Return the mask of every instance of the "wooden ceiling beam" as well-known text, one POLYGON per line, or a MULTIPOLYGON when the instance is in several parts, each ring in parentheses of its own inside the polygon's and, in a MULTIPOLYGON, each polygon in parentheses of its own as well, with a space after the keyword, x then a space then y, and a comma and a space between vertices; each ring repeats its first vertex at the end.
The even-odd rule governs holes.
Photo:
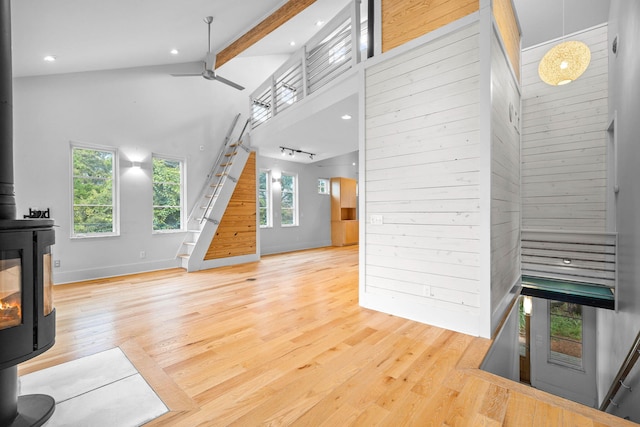
POLYGON ((317 0, 290 0, 254 27, 218 53, 216 58, 215 69, 229 61, 254 44, 279 27, 315 2, 317 0))

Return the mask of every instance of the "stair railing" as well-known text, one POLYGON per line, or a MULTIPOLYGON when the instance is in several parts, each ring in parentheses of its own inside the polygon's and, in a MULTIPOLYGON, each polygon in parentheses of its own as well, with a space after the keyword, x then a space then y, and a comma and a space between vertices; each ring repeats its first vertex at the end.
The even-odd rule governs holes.
MULTIPOLYGON (((208 213, 221 188, 223 182, 227 177, 235 181, 238 178, 227 176, 227 172, 230 166, 232 158, 229 158, 219 175, 214 187, 214 191, 208 201, 207 205, 203 208, 203 215, 199 222, 202 224, 205 220, 209 220, 208 213)), ((210 178, 216 176, 215 171, 221 164, 223 159, 224 153, 228 147, 228 142, 229 134, 225 140, 224 146, 210 174, 210 178)), ((248 118, 236 141, 237 145, 236 148, 241 148, 242 142, 242 138, 250 121, 248 118)), ((232 131, 239 116, 238 114, 230 131, 232 131)), ((207 179, 207 185, 212 185, 208 183, 213 179, 207 179)), ((206 192, 206 187, 202 190, 206 192)))
POLYGON ((639 332, 628 354, 622 364, 607 394, 600 407, 600 411, 606 411, 610 403, 611 404, 617 407, 618 406, 613 399, 621 387, 631 391, 630 387, 623 383, 633 368, 635 364, 640 357, 640 332, 639 332))
POLYGON ((361 62, 361 43, 362 31, 360 11, 361 0, 354 0, 343 9, 303 46, 297 51, 271 76, 250 95, 251 125, 254 129, 344 74, 361 62))
POLYGON ((234 118, 224 139, 223 144, 219 152, 215 162, 212 165, 211 169, 208 174, 204 184, 196 200, 196 202, 190 214, 189 219, 196 218, 196 216, 199 212, 200 206, 200 202, 205 195, 215 173, 215 171, 220 163, 223 156, 227 149, 227 147, 234 129, 236 126, 241 114, 239 112, 234 118))

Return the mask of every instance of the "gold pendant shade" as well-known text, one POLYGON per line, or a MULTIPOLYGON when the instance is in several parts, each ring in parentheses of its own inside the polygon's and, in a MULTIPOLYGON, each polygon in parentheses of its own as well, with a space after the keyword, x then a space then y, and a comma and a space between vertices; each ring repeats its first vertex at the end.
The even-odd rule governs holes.
POLYGON ((591 56, 589 47, 584 43, 577 41, 568 41, 557 45, 550 49, 544 56, 540 62, 538 69, 539 77, 546 83, 554 86, 567 84, 581 76, 587 68, 590 62, 591 56))

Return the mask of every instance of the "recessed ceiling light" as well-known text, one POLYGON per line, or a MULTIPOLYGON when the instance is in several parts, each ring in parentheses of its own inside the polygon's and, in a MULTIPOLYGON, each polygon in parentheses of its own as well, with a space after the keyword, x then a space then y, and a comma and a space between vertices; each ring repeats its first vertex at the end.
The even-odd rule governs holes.
POLYGON ((48 55, 44 57, 43 60, 47 62, 54 62, 57 58, 57 57, 52 55, 48 55))
POLYGON ((319 27, 323 25, 324 25, 325 22, 321 20, 317 20, 319 21, 316 21, 315 25, 319 27))
POLYGON ((173 49, 169 52, 173 55, 176 55, 180 52, 176 49, 173 49))
POLYGON ((291 45, 289 46, 295 46, 296 44, 296 42, 295 41, 291 41, 289 44, 291 45))
POLYGON ((344 120, 349 120, 353 117, 352 116, 348 114, 344 114, 344 115, 340 117, 344 120))

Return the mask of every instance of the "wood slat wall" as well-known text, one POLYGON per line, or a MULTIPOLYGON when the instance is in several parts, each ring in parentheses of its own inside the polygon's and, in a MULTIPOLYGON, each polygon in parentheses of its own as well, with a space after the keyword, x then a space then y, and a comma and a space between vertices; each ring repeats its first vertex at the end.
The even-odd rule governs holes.
POLYGON ((256 222, 256 153, 252 152, 249 157, 226 210, 224 214, 204 259, 209 260, 244 255, 255 254, 257 247, 256 222))
POLYGON ((381 5, 382 33, 382 52, 385 52, 472 13, 479 10, 479 0, 433 0, 429 1, 419 0, 382 0, 381 5))
POLYGON ((521 52, 520 43, 521 37, 513 7, 512 0, 493 0, 493 14, 500 34, 512 66, 519 81, 520 79, 520 58, 521 52))
MULTIPOLYGON (((419 305, 457 312, 477 313, 479 305, 479 123, 479 26, 475 23, 391 59, 375 65, 366 70, 365 120, 366 132, 366 230, 365 292, 391 301, 407 299, 419 305), (382 215, 383 225, 371 225, 371 215, 382 215)), ((439 319, 430 319, 437 325, 439 319)))
POLYGON ((608 125, 608 85, 607 26, 601 26, 570 38, 585 42, 590 47, 592 56, 590 65, 581 77, 568 85, 556 87, 550 86, 541 81, 537 72, 539 61, 552 44, 545 45, 523 51, 522 104, 522 228, 557 230, 606 231, 607 141, 606 129, 608 125))
POLYGON ((509 69, 508 60, 500 46, 497 36, 492 32, 491 61, 492 106, 491 123, 492 134, 491 225, 491 301, 492 313, 497 309, 501 301, 509 292, 520 275, 520 160, 520 136, 518 126, 520 111, 520 94, 518 85, 509 69))

